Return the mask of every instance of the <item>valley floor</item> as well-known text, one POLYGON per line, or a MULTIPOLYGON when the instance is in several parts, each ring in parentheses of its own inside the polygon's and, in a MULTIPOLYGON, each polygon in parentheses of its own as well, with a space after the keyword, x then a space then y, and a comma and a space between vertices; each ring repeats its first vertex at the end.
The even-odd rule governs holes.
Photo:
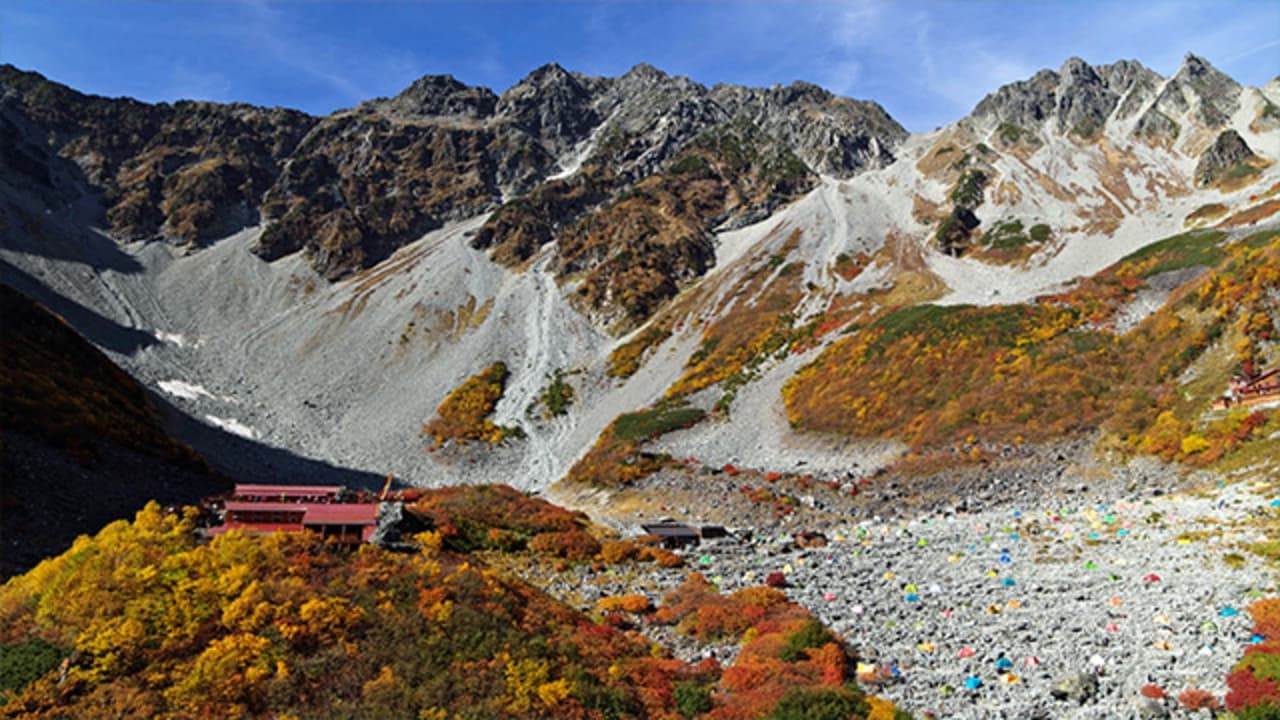
MULTIPOLYGON (((874 691, 919 716, 983 720, 1026 718, 1085 719, 1179 716, 1174 698, 1186 688, 1203 688, 1223 697, 1226 676, 1251 640, 1252 624, 1245 607, 1256 598, 1277 594, 1276 572, 1249 549, 1276 536, 1280 489, 1262 473, 1251 477, 1168 494, 1160 484, 1108 484, 1024 506, 1006 498, 973 513, 944 508, 911 518, 841 521, 832 513, 797 513, 772 524, 772 531, 749 540, 711 544, 686 552, 688 563, 726 592, 763 582, 769 573, 785 573, 789 595, 846 638, 866 665, 893 667, 898 676, 874 691), (822 531, 829 543, 821 547, 797 549, 790 533, 802 527, 822 531), (1139 693, 1148 684, 1169 693, 1162 709, 1139 693)), ((651 519, 664 509, 677 516, 689 511, 677 492, 675 505, 646 508, 651 519)), ((621 593, 616 576, 579 579, 601 583, 600 593, 621 593)), ((615 509, 633 513, 644 506, 634 499, 614 495, 615 509)), ((723 477, 728 493, 735 482, 723 477)))

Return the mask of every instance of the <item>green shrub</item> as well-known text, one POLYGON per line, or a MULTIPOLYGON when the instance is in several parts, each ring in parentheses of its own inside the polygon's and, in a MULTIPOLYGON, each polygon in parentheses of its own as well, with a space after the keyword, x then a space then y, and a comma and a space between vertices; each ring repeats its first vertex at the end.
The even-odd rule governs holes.
POLYGON ((697 716, 711 711, 714 707, 709 689, 693 682, 684 682, 674 685, 674 697, 677 710, 683 717, 692 719, 697 716))
POLYGON ((983 171, 976 169, 970 169, 963 172, 957 181, 950 195, 950 199, 957 205, 972 208, 982 204, 983 198, 983 190, 989 179, 983 171))
POLYGON ((561 369, 556 369, 548 385, 539 395, 538 401, 544 408, 543 417, 547 419, 566 415, 575 398, 574 389, 564 380, 565 372, 561 369))
POLYGON ((651 410, 629 413, 619 416, 615 422, 614 431, 615 436, 624 440, 636 440, 664 434, 680 428, 696 424, 706 415, 704 410, 694 407, 671 407, 664 403, 651 410))
POLYGON ((57 667, 63 658, 68 655, 68 650, 39 638, 33 638, 17 644, 0 644, 0 693, 20 690, 32 682, 46 675, 57 667))
POLYGON ((1014 145, 1026 135, 1027 131, 1015 124, 1005 122, 1000 124, 997 128, 996 133, 998 138, 1006 145, 1014 145))
POLYGON ((806 658, 805 650, 821 647, 836 640, 829 630, 816 620, 810 619, 801 628, 787 637, 785 645, 780 654, 780 658, 787 662, 797 662, 806 658))
POLYGON ((676 175, 701 175, 711 171, 711 167, 708 161, 703 156, 699 155, 690 154, 682 157, 672 165, 669 172, 676 175))
POLYGON ((788 692, 780 701, 769 718, 773 720, 832 720, 836 718, 865 718, 870 709, 860 692, 847 688, 837 689, 795 689, 788 692))
POLYGON ((1153 266, 1143 271, 1140 275, 1143 279, 1163 272, 1198 266, 1211 267, 1221 261, 1224 256, 1223 251, 1219 244, 1226 234, 1219 231, 1210 232, 1188 232, 1165 239, 1147 246, 1125 257, 1120 263, 1137 264, 1146 262, 1153 258, 1158 258, 1153 266))

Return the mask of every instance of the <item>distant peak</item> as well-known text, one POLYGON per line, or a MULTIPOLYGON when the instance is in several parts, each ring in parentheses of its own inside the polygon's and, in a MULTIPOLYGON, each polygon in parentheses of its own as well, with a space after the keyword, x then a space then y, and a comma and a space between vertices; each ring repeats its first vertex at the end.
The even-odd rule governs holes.
POLYGON ((374 110, 399 117, 408 118, 452 115, 457 116, 482 117, 491 114, 496 103, 496 96, 486 88, 468 86, 451 75, 440 75, 428 74, 417 79, 395 97, 389 100, 381 99, 361 103, 361 108, 374 110))
POLYGON ((1084 74, 1092 72, 1093 68, 1084 59, 1074 56, 1066 60, 1060 68, 1059 73, 1066 76, 1084 74))
POLYGON ((543 81, 551 79, 558 79, 567 78, 572 75, 556 62, 550 62, 533 70, 525 79, 543 81))
POLYGON ((1203 67, 1212 67, 1211 63, 1206 59, 1191 52, 1189 52, 1184 56, 1183 65, 1194 67, 1198 66, 1203 67))
POLYGON ((452 91, 465 89, 469 87, 450 74, 428 74, 422 76, 413 82, 404 92, 412 90, 447 90, 452 91))
POLYGON ((830 97, 831 93, 824 88, 815 84, 806 81, 796 80, 786 87, 786 89, 797 96, 814 97, 825 99, 830 97))
POLYGON ((1231 79, 1216 68, 1206 59, 1190 52, 1186 54, 1177 75, 1192 79, 1198 78, 1217 77, 1226 80, 1231 79))
POLYGON ((645 79, 663 79, 668 77, 666 73, 647 63, 639 63, 630 69, 624 76, 645 79))

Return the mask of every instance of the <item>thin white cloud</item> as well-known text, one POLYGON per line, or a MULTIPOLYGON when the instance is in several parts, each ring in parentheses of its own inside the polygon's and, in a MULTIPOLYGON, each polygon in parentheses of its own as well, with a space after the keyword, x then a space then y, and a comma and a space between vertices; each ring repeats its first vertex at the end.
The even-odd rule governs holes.
MULTIPOLYGON (((1273 41, 1252 47, 1224 58, 1219 62, 1226 63, 1231 63, 1243 59, 1272 48, 1280 48, 1280 40, 1273 40, 1273 41)), ((1280 63, 1274 66, 1280 72, 1280 63)))
POLYGON ((330 38, 316 42, 289 20, 285 13, 269 5, 263 0, 251 0, 244 4, 252 13, 248 27, 250 38, 262 48, 277 62, 329 87, 334 92, 353 104, 371 97, 368 89, 354 82, 344 73, 336 71, 328 66, 333 46, 330 38))
POLYGON ((839 13, 833 25, 833 37, 837 45, 849 49, 855 50, 874 40, 879 32, 884 13, 884 7, 881 0, 858 0, 848 5, 841 5, 839 13))

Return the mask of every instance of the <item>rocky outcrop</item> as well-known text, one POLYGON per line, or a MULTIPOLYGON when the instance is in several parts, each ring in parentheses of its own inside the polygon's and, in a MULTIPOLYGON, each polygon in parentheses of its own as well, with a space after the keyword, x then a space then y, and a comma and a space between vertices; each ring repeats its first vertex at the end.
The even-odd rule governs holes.
POLYGON ((1057 89, 1055 114, 1058 130, 1083 138, 1091 138, 1100 131, 1119 101, 1119 94, 1113 90, 1093 68, 1079 58, 1070 58, 1060 70, 1060 83, 1057 89))
POLYGON ((1213 145, 1202 154, 1196 166, 1194 175, 1197 186, 1206 187, 1222 179, 1240 167, 1249 167, 1248 163, 1257 158, 1244 140, 1235 130, 1227 130, 1219 134, 1213 145))
POLYGON ((253 251, 268 261, 304 250, 314 270, 332 280, 385 259, 398 248, 447 221, 471 217, 496 207, 504 192, 526 193, 554 164, 553 157, 526 135, 502 133, 487 125, 461 126, 450 123, 410 123, 376 115, 345 115, 324 119, 299 145, 273 187, 265 195, 262 208, 267 225, 253 251))
POLYGON ((906 139, 907 133, 879 104, 839 97, 812 84, 797 82, 785 87, 777 86, 764 90, 721 85, 712 89, 711 96, 733 116, 746 118, 785 144, 816 172, 844 179, 865 169, 883 167, 894 161, 893 148, 906 139))
POLYGON ((1167 80, 1134 60, 1126 60, 1107 65, 1091 66, 1080 58, 1070 58, 1058 71, 1042 70, 1028 80, 1005 85, 978 103, 967 122, 982 131, 1002 130, 1005 134, 1050 131, 1086 140, 1095 137, 1114 121, 1132 122, 1132 135, 1150 140, 1173 140, 1180 136, 1184 123, 1210 130, 1220 130, 1239 107, 1241 87, 1202 58, 1189 54, 1177 73, 1167 80))
MULTIPOLYGON (((253 252, 269 261, 302 251, 318 273, 332 280, 379 262, 400 247, 445 222, 487 212, 541 188, 528 202, 514 202, 476 238, 477 247, 493 247, 500 262, 517 264, 583 214, 617 192, 665 171, 698 137, 736 117, 747 120, 818 171, 842 177, 892 161, 892 150, 907 133, 877 105, 840 98, 808 84, 758 91, 719 85, 715 90, 642 64, 615 79, 587 77, 551 64, 537 69, 500 96, 445 75, 425 75, 394 97, 374 99, 322 119, 287 110, 190 102, 157 105, 84 95, 11 66, 0 67, 1 132, 15 141, 6 147, 5 164, 48 185, 46 162, 36 162, 43 137, 52 153, 76 164, 86 191, 103 195, 105 225, 121 240, 167 239, 193 248, 261 221, 266 226, 253 252)), ((740 206, 722 207, 694 223, 764 217, 787 191, 740 206)))
POLYGON ((1175 138, 1181 136, 1181 123, 1191 123, 1209 130, 1219 130, 1239 107, 1241 86, 1198 56, 1188 54, 1178 72, 1165 83, 1154 100, 1139 118, 1135 131, 1139 136, 1175 138))
POLYGON ((1089 139, 1102 129, 1125 91, 1142 77, 1142 67, 1136 63, 1108 67, 1101 73, 1080 58, 1070 58, 1057 72, 1046 70, 1036 73, 1031 79, 1006 85, 982 100, 976 107, 971 117, 981 125, 993 127, 1010 126, 1023 130, 1037 130, 1049 123, 1056 132, 1089 139))
POLYGON ((1037 130, 1051 115, 1056 105, 1056 92, 1060 79, 1057 73, 1043 69, 1028 80, 1005 85, 979 102, 970 117, 972 121, 993 126, 1006 124, 1025 130, 1037 130))
POLYGON ((539 68, 502 94, 496 107, 496 114, 539 142, 546 151, 556 158, 566 154, 577 144, 584 141, 600 123, 602 117, 593 105, 595 94, 588 79, 568 72, 555 63, 539 68))
POLYGON ((42 129, 50 150, 77 164, 89 188, 103 195, 106 212, 105 223, 114 236, 127 240, 164 239, 183 245, 199 245, 255 222, 261 197, 274 182, 285 160, 316 120, 303 113, 284 109, 183 101, 178 103, 149 105, 125 98, 113 99, 84 95, 35 74, 4 66, 0 68, 0 102, 9 112, 42 129))
POLYGON ((1113 91, 1119 95, 1120 99, 1113 114, 1114 119, 1124 121, 1130 120, 1139 113, 1151 102, 1163 81, 1160 75, 1133 60, 1122 60, 1112 64, 1099 66, 1095 69, 1113 91))
POLYGON ((381 98, 363 103, 356 108, 356 114, 377 115, 392 119, 418 122, 448 119, 460 120, 464 119, 479 120, 492 116, 498 101, 497 96, 488 89, 468 86, 449 75, 427 75, 418 79, 394 98, 381 98))
POLYGON ((686 282, 701 276, 714 264, 713 230, 724 225, 761 219, 813 187, 818 179, 786 146, 743 118, 722 125, 696 137, 666 170, 615 194, 607 204, 583 216, 559 233, 557 271, 562 277, 583 276, 577 291, 589 310, 607 323, 626 330, 641 322, 677 293, 686 282))

